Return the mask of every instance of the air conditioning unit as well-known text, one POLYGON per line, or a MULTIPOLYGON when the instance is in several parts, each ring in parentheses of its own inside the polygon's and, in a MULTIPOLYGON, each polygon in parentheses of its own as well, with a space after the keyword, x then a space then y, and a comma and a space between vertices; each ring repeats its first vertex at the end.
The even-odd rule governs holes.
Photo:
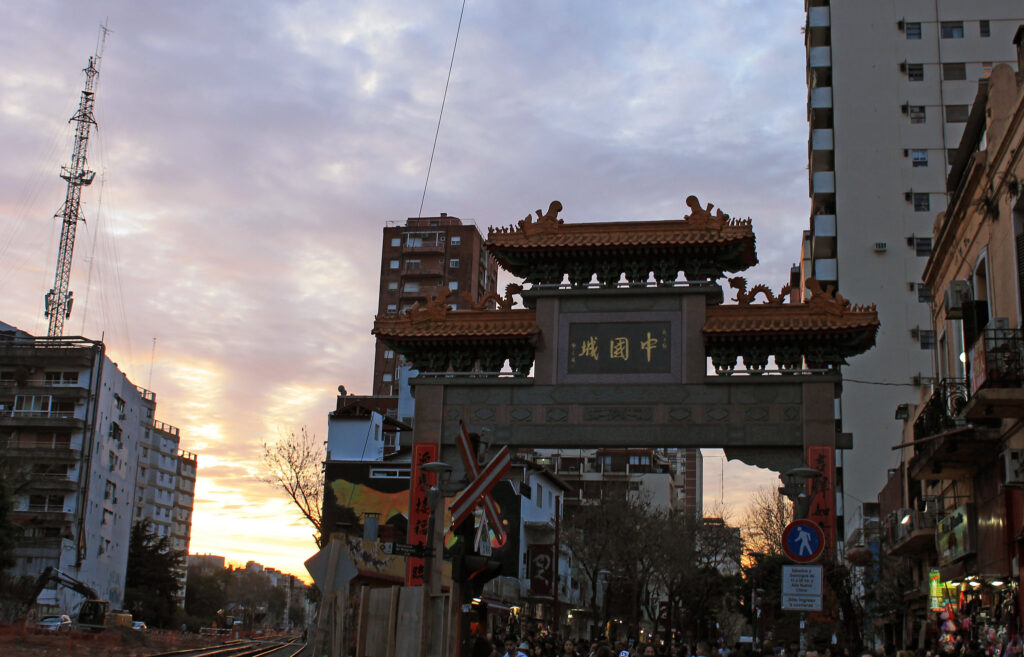
POLYGON ((907 71, 908 66, 906 61, 904 61, 899 64, 899 69, 901 73, 906 73, 907 71))
POLYGON ((900 19, 897 23, 897 29, 901 32, 905 30, 905 21, 904 19, 900 19))
POLYGON ((913 191, 911 190, 907 190, 904 195, 905 201, 910 202, 913 200, 913 191))
POLYGON ((903 157, 905 158, 909 156, 909 149, 903 149, 903 157))
POLYGON ((920 335, 920 329, 919 327, 915 327, 911 329, 910 330, 910 334, 913 339, 919 339, 920 335))
POLYGON ((875 242, 872 249, 876 252, 885 252, 887 249, 887 242, 875 242))
POLYGON ((967 280, 955 280, 950 282, 944 293, 944 302, 946 313, 946 319, 963 319, 963 304, 972 300, 972 293, 970 285, 967 280))
POLYGON ((909 103, 904 103, 901 107, 901 111, 904 115, 909 113, 909 103))
POLYGON ((1008 449, 1002 452, 1000 456, 1004 466, 1004 486, 1024 487, 1024 450, 1016 449, 1008 449))

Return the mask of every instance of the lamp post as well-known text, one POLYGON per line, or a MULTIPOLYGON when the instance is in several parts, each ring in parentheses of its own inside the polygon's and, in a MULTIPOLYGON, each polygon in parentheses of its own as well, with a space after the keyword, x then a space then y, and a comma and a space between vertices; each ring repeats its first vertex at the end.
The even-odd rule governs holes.
MULTIPOLYGON (((434 577, 435 558, 435 554, 443 547, 443 541, 438 539, 443 537, 443 533, 437 531, 441 524, 437 522, 438 507, 442 499, 440 484, 443 476, 450 473, 454 469, 452 465, 437 460, 421 465, 420 470, 436 475, 435 483, 428 491, 427 495, 429 510, 426 550, 424 556, 424 565, 423 592, 420 619, 421 655, 430 654, 429 646, 433 643, 430 630, 433 624, 432 604, 434 597, 440 594, 440 577, 434 577)), ((441 554, 436 554, 437 558, 441 558, 441 554)))

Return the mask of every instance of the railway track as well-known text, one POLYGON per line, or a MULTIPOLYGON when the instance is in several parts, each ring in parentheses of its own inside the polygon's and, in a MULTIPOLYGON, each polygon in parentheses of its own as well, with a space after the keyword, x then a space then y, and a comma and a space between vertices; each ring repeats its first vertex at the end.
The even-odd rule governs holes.
POLYGON ((232 641, 207 647, 158 653, 154 653, 146 657, 298 657, 305 649, 305 645, 297 636, 285 636, 271 639, 251 639, 232 641))

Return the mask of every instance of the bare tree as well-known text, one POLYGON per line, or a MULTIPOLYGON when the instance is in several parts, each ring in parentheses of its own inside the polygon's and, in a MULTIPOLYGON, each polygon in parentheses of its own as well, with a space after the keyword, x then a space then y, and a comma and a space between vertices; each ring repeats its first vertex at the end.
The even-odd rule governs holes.
POLYGON ((284 492, 315 529, 314 537, 319 548, 324 546, 324 537, 322 521, 324 478, 322 466, 325 458, 323 443, 313 434, 309 433, 306 427, 302 427, 297 434, 293 432, 282 436, 274 443, 264 443, 262 450, 263 475, 260 479, 284 492))
POLYGON ((770 487, 758 489, 752 496, 750 504, 747 509, 743 524, 744 540, 748 553, 758 553, 774 556, 781 556, 782 534, 786 526, 793 518, 793 504, 775 489, 770 487))

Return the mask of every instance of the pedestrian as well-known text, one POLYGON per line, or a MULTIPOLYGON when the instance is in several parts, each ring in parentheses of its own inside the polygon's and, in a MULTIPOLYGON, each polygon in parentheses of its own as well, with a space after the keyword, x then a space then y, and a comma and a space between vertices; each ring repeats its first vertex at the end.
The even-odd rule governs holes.
POLYGON ((562 657, 579 657, 575 649, 575 644, 572 639, 566 639, 563 644, 562 651, 562 657))
POLYGON ((642 657, 656 657, 656 651, 654 645, 651 643, 647 643, 649 644, 644 645, 641 653, 642 657))
MULTIPOLYGON (((516 643, 514 637, 507 637, 505 640, 505 652, 503 657, 529 657, 523 652, 516 649, 516 643)), ((519 647, 529 650, 529 645, 524 641, 519 647)))
POLYGON ((707 642, 703 641, 699 641, 696 646, 695 657, 711 657, 711 651, 710 646, 707 642))

